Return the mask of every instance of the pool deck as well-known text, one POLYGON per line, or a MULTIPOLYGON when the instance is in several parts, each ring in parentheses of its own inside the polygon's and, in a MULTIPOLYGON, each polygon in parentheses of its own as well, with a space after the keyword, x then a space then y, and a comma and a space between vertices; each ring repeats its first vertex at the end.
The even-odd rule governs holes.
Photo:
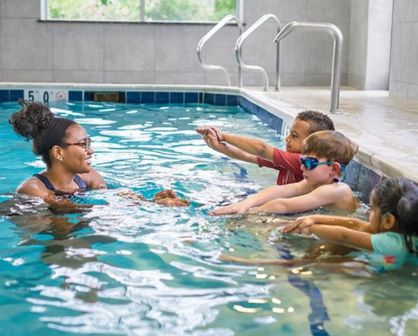
POLYGON ((280 92, 275 91, 265 92, 258 88, 242 89, 243 96, 274 107, 280 114, 285 110, 293 118, 297 113, 306 109, 313 109, 328 113, 334 122, 337 129, 348 136, 359 145, 359 152, 356 157, 358 161, 381 175, 388 176, 402 176, 410 178, 418 182, 418 102, 401 98, 389 96, 388 91, 361 91, 346 87, 342 88, 340 95, 339 113, 335 114, 329 113, 330 92, 329 88, 311 87, 283 87, 280 92))

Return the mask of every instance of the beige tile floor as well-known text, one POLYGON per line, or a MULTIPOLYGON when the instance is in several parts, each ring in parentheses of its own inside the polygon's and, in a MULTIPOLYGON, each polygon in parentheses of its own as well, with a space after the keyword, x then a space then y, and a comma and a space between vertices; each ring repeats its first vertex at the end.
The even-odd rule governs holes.
MULTIPOLYGON (((418 182, 418 102, 390 96, 387 91, 360 91, 344 87, 341 91, 340 95, 339 114, 329 114, 335 123, 337 129, 347 135, 361 147, 356 159, 380 174, 391 176, 403 176, 413 179, 418 182)), ((288 118, 292 118, 299 112, 306 109, 313 109, 329 113, 330 92, 329 88, 293 87, 285 87, 279 92, 272 91, 266 92, 255 88, 242 90, 243 95, 267 107, 272 108, 280 114, 284 111, 288 118)))

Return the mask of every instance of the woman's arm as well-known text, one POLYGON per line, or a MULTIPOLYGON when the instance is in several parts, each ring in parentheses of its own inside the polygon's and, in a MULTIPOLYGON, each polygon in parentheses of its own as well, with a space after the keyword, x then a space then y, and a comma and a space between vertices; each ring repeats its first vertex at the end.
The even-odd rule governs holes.
POLYGON ((76 213, 90 209, 92 205, 82 205, 76 204, 67 199, 57 198, 53 192, 47 189, 41 181, 34 177, 32 177, 20 184, 16 191, 19 193, 34 197, 39 197, 44 201, 49 204, 50 210, 56 213, 76 213))

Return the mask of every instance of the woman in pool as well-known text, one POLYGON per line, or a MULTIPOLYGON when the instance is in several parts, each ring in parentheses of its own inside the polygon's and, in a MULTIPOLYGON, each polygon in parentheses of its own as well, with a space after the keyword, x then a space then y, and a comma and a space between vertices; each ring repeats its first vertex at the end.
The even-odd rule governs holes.
MULTIPOLYGON (((106 185, 102 177, 91 165, 92 154, 91 141, 83 127, 71 119, 55 117, 48 107, 38 102, 29 102, 21 99, 21 110, 13 114, 9 121, 13 126, 14 131, 28 140, 32 140, 34 154, 41 156, 46 165, 46 169, 26 180, 17 188, 17 192, 31 196, 38 197, 51 204, 63 203, 67 205, 72 205, 65 199, 72 195, 94 189, 104 188, 106 185)), ((153 197, 156 203, 169 206, 188 206, 188 201, 179 199, 172 190, 164 190, 153 197)))
POLYGON ((92 189, 105 188, 105 183, 101 175, 91 167, 91 160, 93 152, 90 139, 82 126, 70 119, 55 117, 48 107, 38 102, 31 102, 20 100, 21 110, 15 113, 10 117, 9 121, 13 126, 14 131, 28 140, 32 140, 32 147, 34 154, 41 156, 46 165, 46 169, 40 173, 33 176, 26 180, 17 188, 17 192, 31 196, 39 197, 50 203, 57 201, 57 196, 67 196, 92 189))

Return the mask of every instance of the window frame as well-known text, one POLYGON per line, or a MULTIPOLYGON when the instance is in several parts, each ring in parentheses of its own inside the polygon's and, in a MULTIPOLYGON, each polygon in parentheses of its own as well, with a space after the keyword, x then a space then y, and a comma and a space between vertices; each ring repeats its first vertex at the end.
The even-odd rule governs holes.
MULTIPOLYGON (((165 24, 163 23, 172 24, 212 24, 218 21, 194 21, 184 20, 186 21, 178 20, 145 20, 145 11, 140 9, 140 17, 138 21, 126 20, 95 20, 73 19, 53 19, 48 17, 48 0, 40 0, 40 21, 53 22, 70 22, 103 23, 144 23, 148 24, 150 23, 165 24)), ((242 23, 244 19, 244 0, 236 0, 236 4, 235 15, 242 23)), ((136 0, 139 2, 140 8, 145 8, 146 0, 136 0)))

